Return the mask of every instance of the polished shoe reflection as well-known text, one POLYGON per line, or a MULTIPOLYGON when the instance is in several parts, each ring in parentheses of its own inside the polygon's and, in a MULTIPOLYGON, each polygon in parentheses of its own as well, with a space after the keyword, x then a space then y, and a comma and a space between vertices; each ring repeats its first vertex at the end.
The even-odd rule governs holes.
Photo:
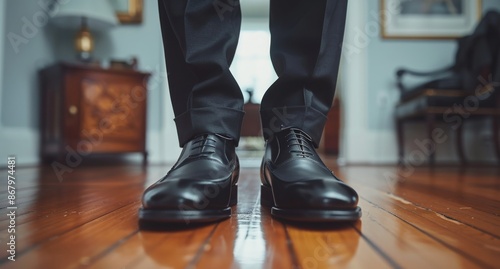
MULTIPOLYGON (((359 193, 359 202, 364 214, 361 220, 339 224, 328 223, 317 225, 291 222, 272 217, 268 208, 260 206, 260 185, 258 169, 242 168, 240 176, 238 205, 232 207, 233 215, 228 219, 208 224, 168 225, 163 224, 148 230, 140 230, 137 222, 143 189, 165 174, 165 166, 151 166, 146 170, 134 165, 80 167, 71 173, 65 173, 63 182, 59 182, 51 167, 18 169, 17 201, 16 236, 16 263, 7 259, 8 252, 0 252, 0 268, 257 268, 496 268, 500 253, 498 208, 500 208, 498 180, 500 169, 495 167, 445 168, 416 168, 412 173, 392 167, 335 167, 332 160, 324 159, 326 164, 359 193)), ((7 215, 3 214, 0 219, 2 230, 0 238, 5 243, 9 221, 7 215)), ((7 192, 2 191, 2 200, 7 201, 7 192)))
POLYGON ((148 228, 156 231, 141 231, 142 241, 147 258, 141 260, 136 267, 143 268, 148 268, 155 265, 160 265, 169 268, 183 268, 187 265, 181 261, 191 260, 192 264, 210 265, 211 268, 295 268, 294 259, 299 259, 300 266, 304 268, 319 268, 310 266, 314 264, 320 268, 327 268, 331 265, 349 265, 352 257, 356 255, 371 255, 365 251, 357 252, 360 235, 357 231, 362 226, 359 221, 353 225, 346 223, 322 225, 315 225, 300 223, 286 223, 273 219, 266 208, 261 208, 259 201, 259 182, 254 179, 258 174, 250 170, 244 170, 240 188, 246 192, 241 192, 238 205, 234 208, 235 214, 231 219, 210 225, 193 225, 189 227, 185 225, 169 226, 162 225, 148 228), (289 240, 296 241, 299 245, 297 250, 290 249, 289 240), (205 246, 200 250, 198 245, 205 240, 205 246), (335 262, 332 263, 330 255, 335 255, 335 262), (308 236, 308 240, 302 240, 303 235, 308 236), (199 257, 199 250, 204 253, 199 257), (173 252, 168 254, 164 251, 173 252))

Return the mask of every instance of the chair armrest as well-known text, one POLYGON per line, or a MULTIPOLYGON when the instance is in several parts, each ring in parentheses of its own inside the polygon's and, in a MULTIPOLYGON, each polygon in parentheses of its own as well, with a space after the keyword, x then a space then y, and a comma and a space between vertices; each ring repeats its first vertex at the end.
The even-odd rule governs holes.
POLYGON ((401 68, 396 71, 397 81, 397 85, 400 91, 402 92, 406 89, 405 88, 402 82, 402 77, 406 74, 414 75, 415 76, 432 76, 451 71, 454 67, 453 65, 441 69, 428 72, 423 72, 417 71, 401 68))

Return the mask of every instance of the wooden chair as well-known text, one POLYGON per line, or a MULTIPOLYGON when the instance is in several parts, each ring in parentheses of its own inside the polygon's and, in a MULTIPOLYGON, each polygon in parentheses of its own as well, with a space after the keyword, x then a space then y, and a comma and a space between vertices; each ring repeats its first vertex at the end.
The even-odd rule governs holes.
POLYGON ((463 123, 470 118, 485 117, 490 117, 496 155, 500 161, 500 144, 499 140, 500 116, 500 69, 500 13, 490 11, 483 18, 472 35, 463 37, 458 40, 458 50, 456 55, 455 62, 452 66, 432 72, 419 72, 406 69, 399 69, 396 73, 397 83, 401 96, 395 110, 395 118, 399 156, 399 162, 404 163, 404 123, 411 121, 424 121, 426 125, 427 138, 426 142, 431 150, 427 150, 430 165, 434 164, 436 143, 433 137, 436 133, 436 122, 440 119, 449 124, 450 128, 443 128, 455 130, 456 136, 455 145, 461 163, 465 163, 466 159, 462 141, 463 123), (403 82, 404 75, 411 75, 423 77, 427 76, 435 78, 415 87, 406 87, 403 82))

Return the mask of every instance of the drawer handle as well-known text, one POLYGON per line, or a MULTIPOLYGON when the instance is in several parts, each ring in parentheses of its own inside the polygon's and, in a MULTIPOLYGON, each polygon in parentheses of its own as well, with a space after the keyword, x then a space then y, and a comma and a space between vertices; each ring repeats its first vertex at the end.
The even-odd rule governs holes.
POLYGON ((73 105, 69 107, 69 113, 72 115, 76 115, 78 112, 78 108, 74 105, 73 105))

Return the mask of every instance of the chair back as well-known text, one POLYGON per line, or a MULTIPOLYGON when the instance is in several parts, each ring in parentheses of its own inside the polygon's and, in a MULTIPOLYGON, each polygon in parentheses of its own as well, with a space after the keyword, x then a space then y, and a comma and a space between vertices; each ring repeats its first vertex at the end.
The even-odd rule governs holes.
POLYGON ((473 33, 458 39, 458 47, 454 69, 455 72, 461 76, 463 84, 463 89, 469 94, 478 94, 483 97, 487 96, 489 102, 497 97, 500 86, 500 13, 496 11, 488 11, 476 27, 473 33))

